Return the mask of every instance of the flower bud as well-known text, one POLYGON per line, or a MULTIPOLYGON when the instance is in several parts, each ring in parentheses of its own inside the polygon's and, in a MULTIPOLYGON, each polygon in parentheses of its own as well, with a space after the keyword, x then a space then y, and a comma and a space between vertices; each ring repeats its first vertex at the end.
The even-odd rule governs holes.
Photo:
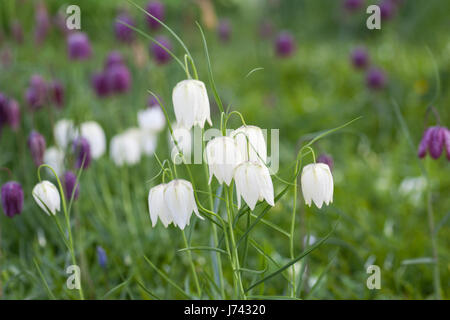
POLYGON ((108 96, 111 91, 109 85, 105 72, 101 72, 96 74, 92 77, 92 86, 98 97, 104 97, 108 96))
POLYGON ((79 189, 80 187, 78 182, 77 184, 77 179, 76 175, 72 172, 68 171, 64 174, 63 181, 64 188, 66 199, 70 200, 73 193, 73 200, 77 200, 79 195, 79 189), (75 190, 75 186, 76 184, 76 188, 75 190))
POLYGON ((26 91, 25 95, 25 99, 32 110, 37 110, 41 108, 45 104, 47 95, 47 86, 43 78, 39 75, 33 75, 30 80, 30 84, 26 91))
POLYGON ((134 32, 135 31, 127 26, 128 25, 122 24, 125 23, 134 27, 135 25, 134 20, 128 14, 124 12, 119 15, 114 23, 114 27, 115 35, 116 37, 119 41, 128 43, 133 41, 135 36, 134 32))
POLYGON ((60 196, 58 190, 55 185, 48 181, 45 180, 35 185, 33 189, 32 194, 34 199, 41 209, 49 215, 51 214, 55 215, 57 211, 60 211, 60 200, 61 202, 60 196))
POLYGON ((46 143, 44 137, 36 131, 32 131, 28 138, 27 142, 33 159, 33 161, 36 166, 37 167, 43 164, 43 158, 46 146, 46 143))
POLYGON ((220 40, 224 42, 228 42, 230 40, 231 34, 231 24, 229 20, 227 19, 222 19, 224 20, 220 20, 217 28, 217 32, 220 40))
POLYGON ((310 207, 313 200, 316 206, 320 209, 324 203, 327 205, 333 201, 333 178, 328 165, 323 163, 313 163, 305 166, 302 171, 301 180, 302 191, 305 202, 310 207))
POLYGON ((161 65, 167 63, 172 59, 171 55, 165 49, 172 50, 172 45, 169 39, 163 36, 159 36, 155 39, 164 47, 161 47, 158 43, 152 42, 151 45, 151 51, 155 60, 158 65, 161 65))
POLYGON ((104 268, 104 270, 107 266, 107 256, 105 251, 101 246, 97 246, 97 252, 98 260, 100 267, 104 268))
POLYGON ((112 91, 116 93, 121 93, 125 92, 130 88, 131 82, 131 75, 128 69, 125 65, 121 65, 115 64, 106 70, 105 73, 107 80, 108 84, 108 88, 112 91))
POLYGON ((7 112, 8 110, 8 124, 14 131, 17 130, 20 124, 20 109, 19 105, 17 101, 13 99, 10 99, 8 103, 8 107, 7 112))
POLYGON ((76 163, 75 165, 77 169, 81 168, 86 169, 88 168, 91 162, 91 151, 89 143, 87 139, 83 137, 79 137, 74 140, 73 146, 73 150, 76 157, 76 163))
POLYGON ((87 59, 91 56, 92 52, 91 46, 88 38, 86 34, 82 32, 72 32, 67 37, 67 47, 69 58, 72 60, 83 60, 87 59))
MULTIPOLYGON (((146 11, 161 21, 164 21, 165 11, 164 5, 161 2, 157 1, 152 1, 148 3, 146 7, 146 11)), ((146 17, 147 23, 150 29, 156 30, 160 28, 160 23, 156 20, 150 16, 146 15, 146 17)))
POLYGON ((13 181, 9 181, 2 186, 1 191, 1 197, 2 205, 5 215, 11 218, 15 215, 21 214, 23 208, 23 204, 24 198, 23 190, 21 186, 18 182, 13 181))

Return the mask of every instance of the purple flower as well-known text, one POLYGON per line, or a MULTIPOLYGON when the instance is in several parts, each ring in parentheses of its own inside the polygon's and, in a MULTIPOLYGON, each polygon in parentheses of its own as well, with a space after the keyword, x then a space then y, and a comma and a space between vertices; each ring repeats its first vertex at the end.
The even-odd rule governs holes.
POLYGON ((383 71, 377 68, 371 68, 367 73, 366 78, 366 82, 368 87, 372 89, 377 90, 384 88, 386 84, 386 77, 383 71))
POLYGON ((323 163, 328 165, 330 169, 331 172, 332 170, 334 165, 333 158, 331 156, 324 154, 323 154, 319 156, 317 160, 318 163, 323 163))
POLYGON ((95 74, 92 78, 92 86, 98 97, 106 97, 110 92, 110 87, 109 89, 107 78, 104 72, 102 72, 95 74))
POLYGON ((369 62, 369 59, 367 51, 363 48, 362 47, 354 49, 351 55, 351 60, 354 67, 358 69, 362 69, 366 68, 369 62))
POLYGON ((73 145, 73 150, 76 157, 76 163, 75 165, 78 170, 82 167, 86 170, 89 166, 91 162, 91 152, 89 143, 87 139, 83 137, 79 137, 74 140, 73 145))
POLYGON ((65 195, 68 200, 70 200, 73 193, 73 200, 74 200, 78 199, 79 193, 79 187, 80 189, 79 183, 76 182, 77 178, 75 174, 71 171, 67 171, 64 175, 63 180, 64 185, 65 195), (76 184, 76 188, 74 192, 74 190, 76 184))
POLYGON ((274 32, 274 28, 273 23, 269 20, 265 20, 261 22, 259 26, 259 34, 261 38, 266 39, 272 37, 272 36, 274 32))
POLYGON ((135 25, 134 20, 126 13, 121 13, 117 18, 114 24, 114 29, 116 37, 119 41, 126 42, 130 42, 134 40, 135 36, 134 30, 130 28, 126 25, 120 22, 123 22, 129 25, 134 27, 135 25))
MULTIPOLYGON (((155 59, 156 63, 160 65, 168 62, 171 60, 171 56, 166 50, 156 43, 152 43, 151 46, 151 50, 155 59)), ((170 41, 170 40, 163 36, 160 36, 155 39, 163 46, 169 50, 172 50, 172 45, 170 41)))
POLYGON ((20 122, 20 108, 18 103, 15 99, 11 99, 8 101, 7 110, 7 122, 10 127, 14 130, 17 130, 19 126, 20 122))
POLYGON ((50 87, 50 90, 51 98, 53 102, 58 108, 62 108, 64 104, 64 88, 61 83, 62 82, 57 81, 53 81, 53 82, 50 87))
MULTIPOLYGON (((165 11, 164 5, 160 2, 158 1, 152 1, 147 4, 146 11, 161 21, 164 21, 165 11)), ((160 23, 156 20, 150 16, 146 15, 147 23, 150 29, 156 30, 160 28, 160 23)))
POLYGON ((4 212, 7 216, 11 218, 15 215, 21 214, 23 207, 24 195, 23 190, 21 186, 18 182, 13 181, 9 181, 2 186, 1 191, 1 195, 2 205, 4 212))
POLYGON ((30 150, 35 166, 37 167, 43 164, 43 158, 46 147, 46 143, 44 137, 36 131, 32 131, 28 138, 28 146, 30 150))
POLYGON ((438 159, 442 153, 445 146, 445 148, 447 157, 450 161, 450 134, 447 128, 438 126, 434 126, 426 129, 419 145, 418 152, 418 158, 424 158, 428 150, 430 156, 434 159, 438 159))
POLYGON ((350 12, 354 12, 361 8, 363 4, 363 0, 344 0, 344 2, 343 4, 345 9, 350 12))
POLYGON ((83 60, 88 59, 91 55, 92 51, 90 43, 88 38, 86 34, 82 32, 76 32, 70 33, 67 37, 67 45, 69 58, 73 60, 83 60))
POLYGON ((40 2, 37 7, 35 17, 35 40, 37 44, 41 44, 45 39, 47 35, 50 26, 50 22, 47 9, 44 3, 45 2, 40 2))
POLYGON ((287 31, 281 31, 277 36, 275 43, 276 54, 280 57, 288 57, 293 54, 293 53, 295 49, 295 44, 294 39, 291 33, 287 31))
POLYGON ((18 20, 14 20, 11 25, 11 32, 13 37, 16 42, 20 44, 23 43, 23 31, 22 26, 18 20))
POLYGON ((127 67, 123 65, 116 64, 107 69, 105 73, 107 80, 107 85, 110 90, 116 93, 121 93, 126 92, 129 88, 131 84, 131 75, 127 67))
POLYGON ((231 34, 231 24, 229 20, 227 19, 222 19, 224 20, 220 20, 217 28, 217 32, 220 40, 224 41, 222 42, 227 42, 230 40, 231 34))
POLYGON ((98 261, 100 266, 103 268, 106 268, 107 264, 107 256, 105 251, 101 246, 97 246, 96 250, 97 250, 98 261))
POLYGON ((4 124, 8 122, 8 99, 4 94, 0 93, 0 127, 4 124))
POLYGON ((27 89, 25 95, 25 99, 32 110, 37 110, 41 108, 45 104, 46 100, 47 92, 47 86, 43 78, 39 75, 33 75, 30 80, 30 85, 27 89))
POLYGON ((105 69, 112 67, 114 65, 124 65, 123 58, 120 52, 116 51, 111 51, 108 55, 105 64, 105 69))
POLYGON ((384 0, 379 3, 380 13, 380 15, 382 20, 388 20, 392 18, 394 16, 395 12, 395 4, 391 1, 393 0, 384 0))

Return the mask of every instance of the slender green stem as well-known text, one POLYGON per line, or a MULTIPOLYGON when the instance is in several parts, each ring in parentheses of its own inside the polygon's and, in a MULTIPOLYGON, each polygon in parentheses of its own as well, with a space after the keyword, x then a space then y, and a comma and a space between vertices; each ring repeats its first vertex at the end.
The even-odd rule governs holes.
MULTIPOLYGON (((197 289, 198 297, 201 298, 201 289, 197 275, 193 261, 191 250, 187 250, 188 257, 193 275, 194 281, 197 289)), ((182 230, 182 234, 184 243, 186 248, 189 248, 189 245, 184 230, 182 230)))

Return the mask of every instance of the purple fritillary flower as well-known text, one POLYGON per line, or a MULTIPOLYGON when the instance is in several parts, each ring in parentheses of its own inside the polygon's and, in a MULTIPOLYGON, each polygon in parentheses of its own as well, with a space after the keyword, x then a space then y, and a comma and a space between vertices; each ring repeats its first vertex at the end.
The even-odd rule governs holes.
POLYGON ((92 49, 88 37, 85 33, 81 32, 70 33, 67 37, 67 46, 69 58, 72 60, 84 60, 89 58, 92 53, 92 49))
POLYGON ((30 85, 27 89, 25 95, 25 99, 32 110, 38 110, 43 106, 46 101, 47 91, 47 86, 43 78, 39 75, 32 75, 30 81, 30 85))
POLYGON ((28 138, 28 146, 30 150, 35 166, 38 167, 43 164, 43 158, 46 147, 46 143, 44 137, 36 131, 32 131, 28 138))
POLYGON ((371 68, 367 73, 366 77, 366 81, 367 85, 370 89, 378 90, 384 88, 386 84, 387 80, 385 75, 383 71, 377 68, 371 68))
POLYGON ((20 44, 22 44, 24 39, 22 25, 21 25, 19 20, 14 20, 11 25, 11 30, 12 36, 15 41, 20 44))
POLYGON ((444 145, 445 147, 447 160, 449 160, 450 162, 450 130, 447 128, 445 128, 444 137, 444 145))
POLYGON ((318 163, 323 163, 328 165, 330 169, 331 172, 332 170, 334 165, 333 158, 330 156, 326 154, 323 154, 319 156, 317 160, 318 163))
POLYGON ((354 12, 361 8, 364 3, 364 1, 362 0, 344 0, 343 5, 346 10, 350 12, 354 12))
POLYGON ((105 269, 107 266, 107 256, 105 251, 101 246, 97 246, 96 249, 98 258, 98 262, 100 266, 101 267, 105 269))
POLYGON ((284 58, 292 55, 295 49, 295 43, 294 38, 290 32, 286 31, 281 31, 277 36, 275 42, 275 48, 277 56, 284 58))
POLYGON ((430 156, 434 159, 438 159, 442 153, 444 146, 445 132, 445 128, 438 126, 434 126, 430 134, 430 138, 428 146, 428 150, 430 154, 430 156))
POLYGON ((64 185, 65 195, 68 200, 70 200, 72 196, 72 192, 73 194, 73 200, 77 200, 79 195, 79 191, 80 185, 76 182, 77 178, 75 174, 71 171, 68 171, 64 173, 63 181, 64 185), (76 188, 74 192, 74 190, 76 184, 76 188))
POLYGON ((112 67, 114 65, 124 65, 123 58, 120 52, 116 51, 111 51, 108 55, 106 59, 105 65, 105 69, 112 67))
POLYGON ((109 95, 111 91, 109 86, 105 72, 101 72, 96 74, 92 77, 92 86, 98 97, 105 97, 109 95))
POLYGON ((64 104, 65 100, 65 92, 61 82, 54 80, 50 87, 50 91, 51 99, 56 106, 58 108, 62 108, 64 104))
POLYGON ((15 131, 18 129, 20 122, 20 108, 18 103, 15 99, 11 99, 8 101, 7 110, 7 122, 10 127, 15 131))
POLYGON ((45 2, 40 2, 37 7, 36 9, 35 20, 35 34, 34 32, 35 41, 37 44, 41 44, 45 39, 48 33, 50 26, 50 22, 48 13, 47 8, 44 3, 45 2))
MULTIPOLYGON (((148 3, 146 7, 146 11, 161 21, 164 21, 165 13, 165 8, 163 4, 161 2, 157 1, 152 1, 148 3)), ((160 24, 159 22, 150 16, 146 15, 146 17, 147 23, 150 29, 155 30, 159 29, 161 25, 160 24)))
POLYGON ((117 93, 121 93, 125 92, 130 88, 131 82, 131 75, 128 69, 125 65, 113 65, 105 71, 106 78, 108 84, 107 84, 111 91, 117 93))
POLYGON ((78 170, 82 167, 86 170, 89 166, 91 162, 91 151, 89 143, 87 139, 83 137, 79 137, 74 140, 73 145, 73 150, 76 157, 76 161, 75 166, 78 170))
POLYGON ((365 48, 360 47, 353 50, 351 54, 351 60, 354 67, 358 69, 363 69, 367 67, 369 63, 369 57, 367 52, 365 48))
POLYGON ((217 28, 217 32, 220 40, 224 42, 228 42, 230 40, 231 36, 231 25, 230 20, 226 19, 221 19, 223 20, 220 20, 217 28))
MULTIPOLYGON (((151 50, 155 59, 156 63, 160 65, 168 63, 171 59, 171 55, 163 48, 156 43, 152 42, 151 46, 151 50)), ((163 36, 158 36, 160 37, 156 37, 156 40, 169 50, 172 50, 172 45, 169 39, 163 36)))
POLYGON ((392 0, 384 0, 379 3, 380 12, 380 16, 382 20, 389 20, 394 16, 395 12, 395 3, 392 2, 392 0))
POLYGON ((433 131, 433 127, 430 127, 425 130, 425 131, 420 142, 418 150, 418 157, 420 158, 424 158, 426 155, 430 140, 431 136, 431 132, 433 131))
POLYGON ((2 186, 1 191, 1 197, 2 205, 5 215, 11 218, 15 215, 21 214, 23 208, 24 196, 23 190, 20 183, 13 181, 9 181, 2 186))
POLYGON ((127 13, 123 13, 119 14, 119 15, 114 23, 114 27, 115 35, 118 40, 122 42, 129 43, 133 41, 135 37, 135 35, 134 30, 128 27, 127 25, 123 24, 124 23, 125 23, 131 26, 135 27, 135 23, 131 16, 127 13))

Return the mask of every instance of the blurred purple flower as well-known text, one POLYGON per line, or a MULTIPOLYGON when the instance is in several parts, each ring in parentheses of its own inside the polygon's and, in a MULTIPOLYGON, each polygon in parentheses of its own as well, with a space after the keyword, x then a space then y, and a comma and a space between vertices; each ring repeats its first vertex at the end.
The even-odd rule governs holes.
POLYGON ((62 108, 64 104, 65 100, 65 93, 64 88, 61 82, 56 80, 54 81, 53 81, 50 87, 50 91, 51 99, 56 106, 58 108, 62 108))
POLYGON ((394 16, 395 12, 395 3, 391 0, 383 0, 378 4, 380 9, 380 15, 382 20, 389 20, 394 16))
POLYGON ((47 92, 47 86, 44 79, 39 75, 33 75, 30 79, 30 84, 26 91, 25 95, 25 99, 32 110, 36 110, 41 108, 45 104, 46 100, 47 92))
POLYGON ((11 99, 8 101, 7 110, 7 123, 14 131, 18 129, 20 122, 20 108, 18 103, 15 99, 11 99))
POLYGON ((38 167, 43 164, 43 158, 46 147, 46 143, 44 137, 36 131, 32 131, 28 138, 28 146, 30 150, 35 166, 38 167))
POLYGON ((107 78, 104 72, 100 72, 93 75, 92 80, 92 86, 98 97, 105 97, 109 95, 110 91, 108 84, 107 78))
POLYGON ((23 207, 24 195, 23 190, 21 186, 18 182, 13 181, 9 181, 2 186, 1 191, 1 195, 2 205, 5 215, 11 218, 15 215, 21 214, 23 207))
POLYGON ((126 42, 130 42, 134 40, 135 36, 134 30, 120 22, 123 22, 134 27, 135 23, 131 16, 129 16, 129 14, 124 12, 119 15, 114 23, 114 28, 116 37, 119 41, 126 42))
POLYGON ((131 82, 131 75, 127 67, 123 65, 116 64, 105 70, 105 74, 107 79, 107 85, 109 89, 113 92, 117 93, 121 93, 125 92, 130 88, 131 82))
MULTIPOLYGON (((146 11, 158 19, 163 22, 164 21, 165 13, 165 8, 163 4, 161 2, 157 1, 152 1, 148 3, 146 7, 146 11)), ((154 19, 150 16, 146 15, 147 25, 148 23, 149 28, 155 30, 159 29, 161 25, 158 21, 154 19)))
POLYGON ((92 49, 88 37, 85 33, 81 32, 70 33, 67 37, 67 46, 69 58, 73 60, 84 60, 89 58, 92 53, 92 49))
POLYGON ((326 154, 323 154, 319 156, 317 160, 318 163, 323 163, 328 165, 330 169, 331 172, 333 169, 334 164, 333 159, 332 157, 326 154))
POLYGON ((97 250, 98 261, 101 268, 106 268, 107 264, 107 256, 105 251, 101 246, 97 246, 96 250, 97 250))
POLYGON ((369 62, 369 57, 367 52, 365 48, 360 47, 355 49, 354 49, 351 54, 351 61, 354 67, 358 69, 364 69, 368 66, 369 62))
MULTIPOLYGON (((169 62, 171 59, 171 55, 164 49, 156 43, 152 42, 151 46, 151 50, 155 59, 156 63, 160 65, 169 62)), ((156 40, 169 50, 172 50, 172 45, 170 41, 170 40, 163 36, 159 36, 155 38, 157 39, 156 40)))
POLYGON ((418 152, 418 158, 424 158, 427 152, 427 151, 433 159, 438 159, 441 155, 445 147, 447 157, 450 161, 450 134, 447 128, 439 126, 434 126, 426 129, 419 145, 418 152))
POLYGON ((73 151, 75 155, 76 159, 76 163, 75 166, 78 170, 82 167, 86 170, 89 166, 91 162, 91 151, 89 143, 87 139, 83 137, 79 137, 74 140, 73 145, 73 151))
POLYGON ((232 28, 231 30, 231 25, 230 20, 226 19, 221 19, 223 20, 220 20, 217 28, 217 32, 220 40, 224 42, 228 42, 230 40, 231 34, 232 28))
POLYGON ((105 69, 106 69, 113 66, 114 65, 124 65, 123 58, 120 52, 116 51, 111 51, 108 55, 106 59, 105 66, 104 65, 105 69))
POLYGON ((20 44, 23 43, 23 30, 19 20, 14 20, 11 25, 11 31, 13 38, 16 42, 20 44))
POLYGON ((449 160, 450 162, 450 130, 447 128, 446 127, 444 134, 444 145, 445 147, 447 160, 449 160))
POLYGON ((387 80, 385 75, 383 71, 377 68, 371 68, 367 73, 366 77, 366 81, 367 85, 370 89, 378 90, 383 88, 386 84, 387 80))
POLYGON ((277 56, 284 58, 292 55, 295 49, 295 42, 293 37, 291 33, 287 31, 281 31, 277 36, 275 42, 275 48, 277 56))
POLYGON ((354 12, 361 8, 363 6, 364 2, 364 0, 344 0, 343 5, 346 10, 350 12, 354 12))
POLYGON ((34 37, 35 35, 35 41, 37 44, 41 44, 45 39, 48 33, 48 31, 50 27, 50 22, 48 12, 44 2, 39 2, 36 9, 35 16, 35 29, 34 27, 35 32, 34 37))
POLYGON ((64 185, 65 195, 68 200, 70 200, 72 196, 72 193, 74 193, 73 198, 73 200, 77 200, 79 195, 79 191, 80 185, 76 182, 77 178, 75 174, 71 171, 68 171, 64 173, 64 175, 63 179, 64 185), (76 184, 76 188, 74 192, 74 190, 76 184))
POLYGON ((2 93, 0 93, 0 127, 4 124, 8 122, 8 98, 2 93))

